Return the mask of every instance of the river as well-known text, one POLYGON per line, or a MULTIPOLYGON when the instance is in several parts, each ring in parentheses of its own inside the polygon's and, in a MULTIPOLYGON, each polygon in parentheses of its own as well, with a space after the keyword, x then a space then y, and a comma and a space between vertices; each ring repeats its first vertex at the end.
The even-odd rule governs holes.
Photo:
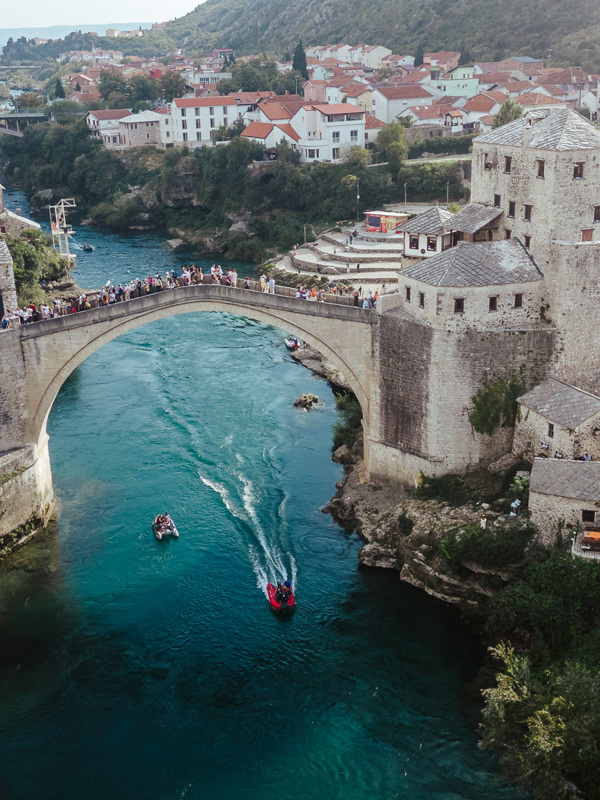
MULTIPOLYGON (((476 748, 476 711, 464 703, 461 689, 476 671, 480 654, 452 610, 400 582, 396 573, 359 566, 359 537, 345 533, 319 510, 334 492, 342 469, 331 461, 331 428, 337 417, 332 390, 287 356, 283 332, 244 318, 199 312, 161 320, 118 338, 87 359, 65 383, 54 404, 48 425, 54 484, 61 508, 57 522, 0 566, 0 796, 5 800, 121 800, 246 800, 275 794, 281 800, 433 800, 510 800, 518 794, 501 779, 496 761, 476 748), (290 618, 273 614, 265 598, 265 580, 286 576, 294 581, 298 608, 290 618), (156 542, 149 527, 154 514, 168 508, 180 529, 180 540, 156 542), (292 407, 293 400, 304 391, 316 392, 325 404, 307 414, 292 407)), ((75 278, 88 287, 181 265, 157 234, 121 236, 83 228, 78 235, 96 246, 93 254, 81 254, 75 278)), ((21 195, 10 193, 6 205, 27 208, 21 195)))

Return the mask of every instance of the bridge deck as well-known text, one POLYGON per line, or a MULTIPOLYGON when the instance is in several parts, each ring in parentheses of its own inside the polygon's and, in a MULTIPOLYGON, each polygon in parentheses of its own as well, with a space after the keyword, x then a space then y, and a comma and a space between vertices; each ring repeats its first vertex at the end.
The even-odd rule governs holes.
POLYGON ((276 287, 276 294, 269 294, 253 289, 236 288, 220 285, 195 284, 158 292, 114 304, 24 325, 19 328, 21 337, 27 339, 34 338, 110 320, 118 321, 150 312, 159 308, 185 305, 195 301, 216 302, 224 306, 224 312, 230 304, 233 313, 239 313, 240 306, 332 319, 362 324, 375 324, 377 319, 375 310, 354 307, 351 298, 328 295, 328 302, 314 302, 296 298, 282 291, 293 292, 287 287, 276 287))

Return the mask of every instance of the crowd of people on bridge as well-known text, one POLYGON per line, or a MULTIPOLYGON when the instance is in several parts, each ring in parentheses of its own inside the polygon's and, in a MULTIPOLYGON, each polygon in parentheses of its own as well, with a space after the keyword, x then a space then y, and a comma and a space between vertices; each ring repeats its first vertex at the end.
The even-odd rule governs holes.
MULTIPOLYGON (((208 273, 203 273, 202 268, 193 265, 183 268, 180 276, 174 269, 166 272, 162 277, 159 272, 144 279, 135 279, 129 282, 114 284, 110 281, 96 291, 89 293, 84 292, 68 298, 55 297, 51 304, 46 302, 37 305, 32 302, 26 307, 5 311, 0 322, 0 330, 4 330, 16 324, 22 325, 68 315, 91 309, 110 305, 181 286, 214 284, 240 288, 241 281, 235 268, 223 270, 220 265, 213 264, 208 273)), ((350 286, 333 284, 326 289, 308 288, 302 285, 296 286, 295 298, 319 302, 326 302, 325 293, 341 296, 353 296, 353 306, 367 309, 376 307, 377 293, 370 293, 362 298, 362 287, 356 290, 350 286)), ((273 277, 268 278, 263 273, 259 280, 260 290, 265 293, 276 294, 276 283, 273 277)), ((245 277, 242 288, 249 290, 253 288, 250 279, 245 277)))

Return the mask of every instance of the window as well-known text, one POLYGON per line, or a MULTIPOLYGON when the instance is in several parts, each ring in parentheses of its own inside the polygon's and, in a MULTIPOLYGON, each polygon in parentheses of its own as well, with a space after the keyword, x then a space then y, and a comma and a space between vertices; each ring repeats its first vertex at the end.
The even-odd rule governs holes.
POLYGON ((419 307, 424 308, 425 306, 425 294, 422 292, 420 292, 419 295, 419 307))
POLYGON ((350 138, 351 142, 357 142, 358 140, 358 130, 351 130, 350 133, 350 138))
POLYGON ((197 107, 195 109, 195 116, 200 116, 200 109, 201 108, 197 107))
POLYGON ((405 286, 405 298, 406 302, 410 303, 411 301, 411 288, 407 286, 406 288, 405 286))
POLYGON ((419 236, 417 235, 410 235, 409 240, 409 248, 413 250, 417 250, 419 247, 419 236))
POLYGON ((488 159, 488 154, 484 152, 484 168, 486 171, 490 171, 492 167, 491 163, 488 159))
POLYGON ((514 299, 514 308, 518 309, 522 308, 523 304, 523 295, 519 293, 520 294, 515 294, 514 299))
POLYGON ((505 159, 505 167, 504 172, 506 173, 511 173, 512 157, 506 156, 505 159))
POLYGON ((512 201, 510 203, 509 201, 508 212, 508 217, 513 218, 515 217, 515 213, 516 203, 512 201))
POLYGON ((209 107, 209 116, 214 116, 214 107, 209 107))
POLYGON ((198 131, 201 127, 201 120, 197 119, 196 122, 196 129, 198 129, 198 131))
POLYGON ((499 208, 501 207, 501 195, 495 194, 494 197, 494 207, 499 208))
POLYGON ((540 179, 545 179, 545 161, 541 160, 537 160, 537 177, 540 179))
POLYGON ((600 206, 595 206, 594 209, 594 223, 599 222, 600 222, 600 206))
POLYGON ((464 313, 464 298, 455 298, 454 303, 454 312, 457 313, 464 313))
POLYGON ((186 120, 182 120, 182 129, 185 130, 187 129, 187 122, 186 120))
POLYGON ((168 131, 166 131, 166 138, 170 138, 170 132, 168 131))
POLYGON ((341 152, 341 148, 339 147, 335 147, 333 148, 332 149, 332 159, 337 161, 340 157, 341 152))
POLYGON ((525 221, 531 221, 532 215, 532 206, 525 203, 524 208, 524 217, 525 221))
POLYGON ((186 142, 188 141, 188 135, 187 133, 183 133, 183 141, 186 142))
POLYGON ((531 236, 526 235, 524 238, 525 247, 529 249, 530 248, 531 240, 531 236))
POLYGON ((491 296, 493 297, 489 297, 489 310, 490 312, 494 312, 498 310, 498 300, 497 296, 491 296))
POLYGON ((596 512, 592 510, 582 510, 582 522, 586 522, 591 523, 595 522, 595 514, 596 512))
POLYGON ((505 229, 504 234, 505 232, 505 238, 506 240, 510 239, 512 235, 512 231, 509 229, 505 229))
POLYGON ((181 116, 184 117, 186 116, 186 108, 181 108, 181 116))
POLYGON ((339 143, 340 139, 340 133, 339 131, 336 131, 332 132, 332 139, 333 143, 339 143))
POLYGON ((435 236, 427 236, 427 250, 435 252, 437 249, 437 237, 435 236))
POLYGON ((214 117, 211 117, 209 122, 211 130, 212 129, 214 129, 215 125, 215 121, 214 117))
POLYGON ((594 231, 593 229, 586 229, 582 230, 582 242, 589 242, 593 241, 593 237, 594 231))
POLYGON ((584 162, 577 162, 574 164, 573 175, 573 179, 583 179, 584 162))
POLYGON ((550 438, 554 438, 554 424, 550 423, 548 425, 548 437, 550 438))

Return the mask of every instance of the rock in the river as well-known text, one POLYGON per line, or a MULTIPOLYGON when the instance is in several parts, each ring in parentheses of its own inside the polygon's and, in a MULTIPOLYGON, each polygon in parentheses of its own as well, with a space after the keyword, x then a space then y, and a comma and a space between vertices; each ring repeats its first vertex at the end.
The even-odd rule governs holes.
POLYGON ((315 404, 319 402, 318 396, 311 393, 304 393, 294 402, 294 406, 302 408, 309 410, 313 408, 315 404))

